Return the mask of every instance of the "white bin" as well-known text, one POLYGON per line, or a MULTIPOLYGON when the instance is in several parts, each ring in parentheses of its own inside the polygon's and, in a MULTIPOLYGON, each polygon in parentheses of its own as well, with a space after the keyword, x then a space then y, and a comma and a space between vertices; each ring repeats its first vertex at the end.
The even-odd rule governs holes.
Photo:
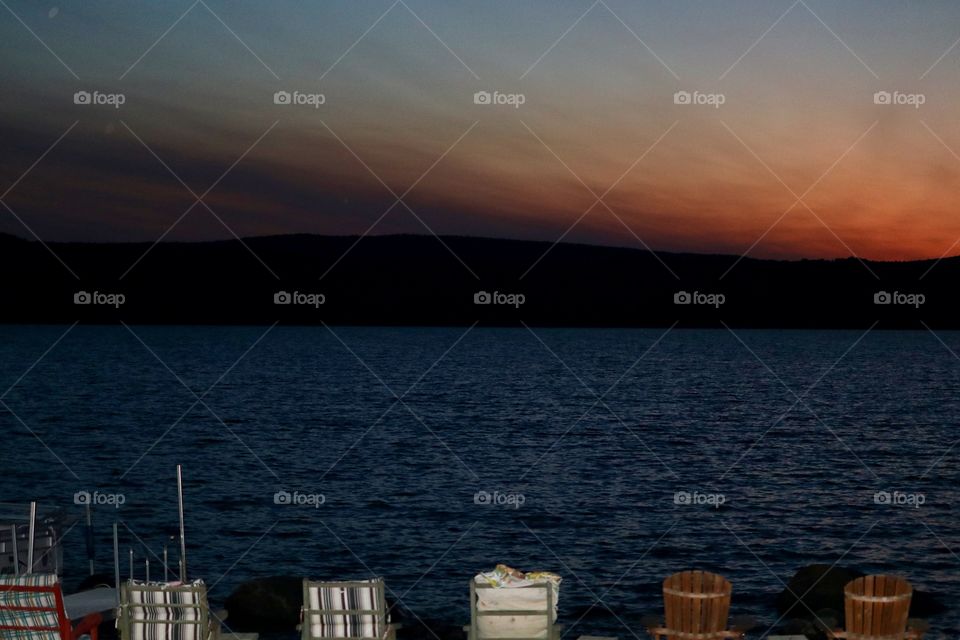
POLYGON ((511 638, 530 638, 547 639, 549 628, 557 619, 558 585, 551 582, 543 582, 524 586, 513 585, 490 588, 477 585, 477 612, 510 611, 530 611, 532 615, 477 616, 477 624, 479 636, 484 639, 511 638), (543 613, 548 607, 548 589, 551 593, 552 605, 549 614, 549 621, 543 613))

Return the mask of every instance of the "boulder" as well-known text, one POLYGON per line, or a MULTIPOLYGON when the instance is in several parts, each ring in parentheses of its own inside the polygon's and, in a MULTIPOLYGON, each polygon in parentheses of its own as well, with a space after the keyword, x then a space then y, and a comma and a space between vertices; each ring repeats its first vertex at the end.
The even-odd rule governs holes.
POLYGON ((81 581, 77 588, 78 592, 84 591, 100 587, 115 587, 114 575, 112 574, 99 573, 101 574, 88 575, 81 581))
POLYGON ((911 618, 924 619, 942 613, 947 610, 947 606, 934 594, 918 590, 915 587, 913 595, 909 614, 911 618))
POLYGON ((299 623, 302 603, 303 578, 292 576, 272 576, 248 581, 241 584, 226 598, 225 607, 229 613, 226 623, 230 629, 236 632, 246 632, 267 633, 293 631, 299 623))
POLYGON ((788 615, 793 618, 810 619, 814 618, 813 612, 826 609, 842 612, 844 608, 844 596, 843 591, 846 584, 864 574, 854 570, 822 564, 816 564, 802 568, 792 577, 787 586, 778 596, 776 603, 778 611, 781 615, 788 615))

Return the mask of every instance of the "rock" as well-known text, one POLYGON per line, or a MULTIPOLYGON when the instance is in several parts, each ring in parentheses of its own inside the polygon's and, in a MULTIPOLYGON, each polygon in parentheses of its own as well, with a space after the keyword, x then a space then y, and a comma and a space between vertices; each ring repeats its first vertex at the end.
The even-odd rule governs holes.
MULTIPOLYGON (((778 611, 781 615, 789 615, 795 618, 814 619, 813 613, 826 608, 837 612, 844 612, 844 596, 843 592, 845 585, 863 574, 854 570, 822 564, 816 564, 802 568, 792 577, 787 586, 778 596, 776 603, 778 611)), ((842 624, 842 613, 838 617, 838 623, 842 624)))
POLYGON ((102 573, 101 574, 87 575, 81 582, 77 588, 77 592, 93 589, 99 587, 114 587, 115 585, 114 575, 102 573))
POLYGON ((935 594, 914 589, 909 614, 911 618, 927 618, 934 615, 942 613, 947 610, 947 606, 943 604, 935 594))
POLYGON ((302 603, 303 578, 293 576, 273 576, 248 581, 241 584, 226 598, 225 607, 229 613, 226 623, 231 630, 238 632, 251 632, 264 633, 293 631, 299 623, 302 603))
POLYGON ((832 609, 821 609, 816 612, 815 622, 817 626, 826 630, 835 630, 840 628, 843 622, 842 619, 843 615, 837 611, 832 609))

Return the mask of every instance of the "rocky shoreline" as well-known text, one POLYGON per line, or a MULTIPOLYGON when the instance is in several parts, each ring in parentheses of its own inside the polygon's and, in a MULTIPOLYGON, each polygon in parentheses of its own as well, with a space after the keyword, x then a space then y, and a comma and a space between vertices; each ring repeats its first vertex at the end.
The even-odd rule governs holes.
MULTIPOLYGON (((810 640, 825 640, 824 626, 837 629, 843 625, 844 600, 843 589, 845 584, 865 574, 853 568, 816 564, 799 569, 771 605, 781 619, 773 632, 785 635, 804 635, 810 640)), ((225 601, 229 627, 235 632, 257 632, 266 637, 296 631, 302 602, 302 578, 294 576, 273 576, 247 581, 237 587, 225 601)), ((392 620, 403 625, 397 637, 406 640, 462 640, 466 637, 461 626, 445 621, 423 620, 394 605, 391 610, 392 620)), ((935 594, 915 589, 909 614, 920 626, 927 619, 948 609, 935 594)), ((642 636, 642 621, 635 632, 642 636)), ((767 630, 758 626, 754 630, 759 634, 767 630)))

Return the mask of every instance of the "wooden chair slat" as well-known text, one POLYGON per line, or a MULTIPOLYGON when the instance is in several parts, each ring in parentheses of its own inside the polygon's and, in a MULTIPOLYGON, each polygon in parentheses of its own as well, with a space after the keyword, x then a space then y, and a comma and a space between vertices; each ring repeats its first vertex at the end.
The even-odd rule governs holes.
MULTIPOLYGON (((691 627, 694 632, 706 631, 706 626, 702 617, 704 613, 704 607, 709 611, 710 607, 710 603, 709 599, 704 606, 704 600, 699 598, 690 599, 691 615, 691 627)), ((702 571, 692 571, 691 582, 692 592, 697 593, 702 593, 704 589, 704 576, 702 571)))
MULTIPOLYGON (((681 617, 681 629, 693 629, 691 617, 692 603, 690 599, 686 598, 680 599, 681 617)), ((692 572, 684 572, 681 576, 681 588, 684 593, 690 593, 692 589, 692 572)))
MULTIPOLYGON (((873 620, 873 609, 869 601, 864 600, 859 603, 863 610, 863 620, 861 629, 856 633, 874 635, 873 620)), ((863 595, 873 596, 875 592, 875 576, 869 576, 864 580, 863 595)))

